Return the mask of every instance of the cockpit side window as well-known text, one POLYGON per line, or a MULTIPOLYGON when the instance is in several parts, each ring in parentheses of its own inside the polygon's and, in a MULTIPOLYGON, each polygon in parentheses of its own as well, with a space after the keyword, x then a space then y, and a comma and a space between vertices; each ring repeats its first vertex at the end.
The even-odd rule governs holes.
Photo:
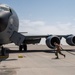
POLYGON ((10 11, 9 8, 1 7, 0 6, 0 11, 10 11))

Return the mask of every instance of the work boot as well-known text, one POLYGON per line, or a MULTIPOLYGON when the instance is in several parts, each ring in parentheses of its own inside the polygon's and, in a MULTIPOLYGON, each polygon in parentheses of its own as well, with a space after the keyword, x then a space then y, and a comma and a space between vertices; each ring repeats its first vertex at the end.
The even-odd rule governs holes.
POLYGON ((67 55, 64 55, 64 59, 66 56, 67 55))
POLYGON ((59 57, 54 58, 57 59, 59 59, 59 57))

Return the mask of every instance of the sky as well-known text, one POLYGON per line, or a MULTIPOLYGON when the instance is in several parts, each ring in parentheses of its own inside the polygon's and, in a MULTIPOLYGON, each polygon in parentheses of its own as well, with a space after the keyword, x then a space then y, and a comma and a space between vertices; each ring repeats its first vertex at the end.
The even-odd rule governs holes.
POLYGON ((1 5, 2 4, 6 4, 13 8, 16 12, 19 18, 19 31, 29 32, 27 33, 31 34, 53 34, 57 35, 58 34, 62 35, 63 34, 67 35, 68 34, 74 34, 75 36, 75 0, 0 0, 1 5))

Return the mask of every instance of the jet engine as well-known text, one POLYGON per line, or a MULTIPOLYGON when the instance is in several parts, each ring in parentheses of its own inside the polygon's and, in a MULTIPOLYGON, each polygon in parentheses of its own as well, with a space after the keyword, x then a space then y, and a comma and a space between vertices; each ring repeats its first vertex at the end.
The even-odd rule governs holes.
POLYGON ((57 36, 50 36, 48 37, 47 37, 46 41, 46 45, 50 48, 54 48, 55 47, 54 42, 58 43, 59 45, 60 43, 60 38, 57 36))
POLYGON ((75 46, 75 36, 71 35, 67 37, 66 40, 67 44, 72 45, 70 46, 75 46))

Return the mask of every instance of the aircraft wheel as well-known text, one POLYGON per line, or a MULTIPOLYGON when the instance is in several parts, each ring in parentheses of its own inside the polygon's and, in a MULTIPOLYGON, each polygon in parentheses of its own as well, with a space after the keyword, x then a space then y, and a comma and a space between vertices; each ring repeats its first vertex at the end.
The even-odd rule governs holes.
POLYGON ((21 44, 19 47, 19 51, 22 51, 23 46, 21 44))
POLYGON ((23 45, 24 51, 27 51, 27 45, 23 45))

